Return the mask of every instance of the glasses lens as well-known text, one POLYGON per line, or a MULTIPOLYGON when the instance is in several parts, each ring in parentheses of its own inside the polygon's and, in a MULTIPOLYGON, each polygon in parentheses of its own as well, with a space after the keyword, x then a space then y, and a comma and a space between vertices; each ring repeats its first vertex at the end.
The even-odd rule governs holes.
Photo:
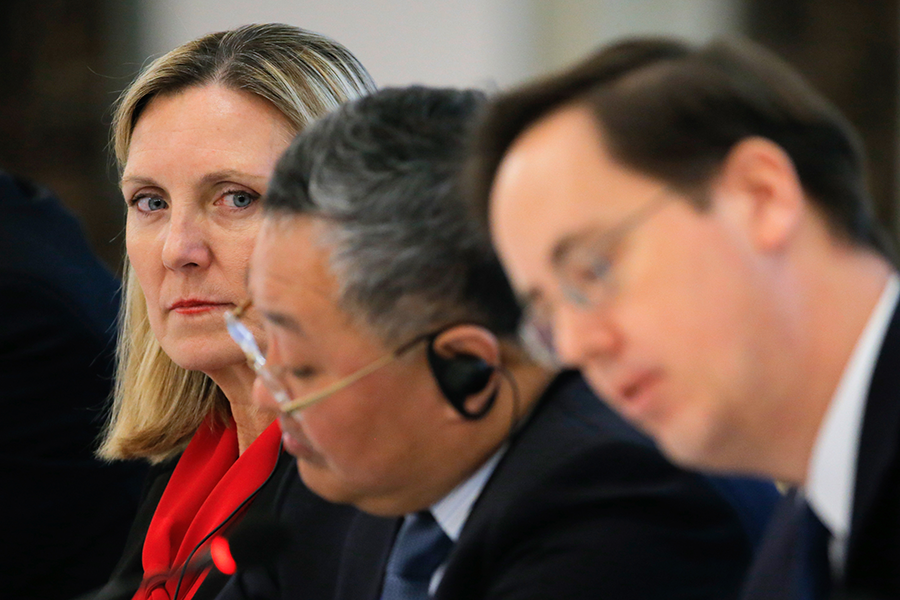
POLYGON ((247 358, 254 366, 264 366, 265 360, 257 344, 251 331, 230 311, 225 312, 226 327, 230 336, 238 345, 247 358))
POLYGON ((251 331, 230 311, 225 312, 226 327, 231 337, 239 346, 253 369, 263 382, 266 387, 278 403, 284 404, 290 401, 290 397, 284 387, 270 371, 265 368, 266 360, 259 348, 251 331))
POLYGON ((556 356, 553 343, 551 322, 546 316, 542 316, 532 311, 528 311, 524 316, 518 332, 519 337, 524 347, 531 357, 544 366, 554 369, 560 367, 560 362, 556 356))

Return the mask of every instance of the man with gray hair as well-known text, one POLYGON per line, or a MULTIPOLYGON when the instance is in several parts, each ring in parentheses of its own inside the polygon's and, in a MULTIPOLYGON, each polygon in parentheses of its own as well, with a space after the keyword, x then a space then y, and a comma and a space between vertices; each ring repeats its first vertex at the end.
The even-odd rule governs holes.
MULTIPOLYGON (((259 374, 253 397, 262 408, 279 410, 285 448, 295 456, 305 485, 326 499, 361 508, 346 543, 338 594, 341 599, 484 598, 729 598, 737 589, 750 557, 753 536, 741 509, 729 503, 709 479, 674 467, 649 442, 597 400, 577 373, 550 370, 529 357, 517 339, 520 310, 484 232, 468 218, 457 188, 468 126, 484 99, 480 92, 412 88, 381 92, 344 107, 304 131, 280 160, 265 202, 266 219, 251 262, 249 294, 267 332, 267 357, 252 354, 259 374)), ((239 325, 240 310, 229 323, 244 348, 252 347, 239 325)), ((770 489, 747 486, 757 503, 770 489)))

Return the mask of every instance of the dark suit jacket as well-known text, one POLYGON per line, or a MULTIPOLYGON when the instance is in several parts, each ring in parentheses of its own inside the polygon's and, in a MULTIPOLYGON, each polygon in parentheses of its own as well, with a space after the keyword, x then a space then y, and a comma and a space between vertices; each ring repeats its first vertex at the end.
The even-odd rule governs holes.
MULTIPOLYGON (((285 454, 290 467, 285 473, 269 513, 282 527, 289 539, 287 547, 278 551, 277 559, 241 568, 216 598, 220 600, 234 600, 276 598, 316 600, 327 600, 334 597, 342 548, 353 516, 358 512, 352 507, 333 504, 321 499, 306 488, 298 474, 295 459, 285 454)), ((251 558, 250 562, 262 562, 251 558)))
MULTIPOLYGON (((275 470, 235 527, 254 522, 282 519, 295 537, 289 547, 282 554, 284 562, 270 571, 267 567, 252 568, 239 571, 241 579, 224 575, 215 569, 211 570, 192 600, 255 597, 261 592, 255 588, 262 580, 267 585, 279 577, 278 569, 291 569, 293 573, 286 598, 332 598, 336 580, 340 547, 354 510, 326 502, 313 494, 304 486, 297 473, 295 459, 282 452, 275 470), (288 497, 293 501, 286 510, 285 501, 288 497), (244 595, 248 584, 253 593, 244 595), (249 575, 249 585, 245 578, 249 575)), ((124 600, 132 597, 140 583, 143 573, 141 558, 144 540, 154 513, 178 460, 173 459, 153 467, 145 492, 145 496, 119 564, 110 582, 95 594, 87 597, 99 600, 124 600)))
POLYGON ((0 571, 4 597, 49 600, 70 597, 105 582, 116 561, 135 512, 145 469, 139 465, 107 465, 92 457, 111 387, 115 328, 118 303, 118 282, 92 254, 74 217, 49 193, 28 182, 0 173, 0 391, 3 417, 0 421, 0 503, 8 516, 0 521, 0 538, 5 549, 0 571))
MULTIPOLYGON (((895 311, 887 332, 873 373, 862 425, 850 534, 847 548, 844 582, 834 582, 837 596, 847 598, 900 598, 900 447, 900 311, 895 311)), ((799 555, 808 549, 803 548, 797 508, 787 498, 779 508, 748 579, 744 596, 748 600, 777 600, 781 598, 795 598, 799 579, 799 555)))
MULTIPOLYGON (((636 600, 721 599, 735 596, 750 560, 752 541, 739 512, 705 477, 679 470, 663 459, 654 446, 600 402, 577 374, 564 373, 550 386, 529 421, 516 435, 476 503, 451 554, 436 599, 597 599, 636 600)), ((385 566, 400 521, 361 514, 356 517, 346 543, 337 598, 341 600, 378 599, 385 566)), ((758 485, 751 502, 771 506, 775 492, 770 485, 758 485)))

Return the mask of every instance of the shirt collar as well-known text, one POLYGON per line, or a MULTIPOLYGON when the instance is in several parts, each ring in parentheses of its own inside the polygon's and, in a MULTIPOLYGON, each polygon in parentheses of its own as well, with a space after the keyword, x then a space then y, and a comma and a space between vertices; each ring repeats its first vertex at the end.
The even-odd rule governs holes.
POLYGON ((509 445, 504 444, 468 478, 430 508, 432 514, 437 522, 452 541, 456 542, 475 502, 495 469, 497 464, 509 445))
POLYGON ((857 461, 862 420, 872 374, 891 318, 900 296, 900 282, 896 274, 892 274, 855 347, 833 396, 817 435, 808 469, 804 493, 810 505, 838 543, 845 544, 850 528, 854 495, 857 461))

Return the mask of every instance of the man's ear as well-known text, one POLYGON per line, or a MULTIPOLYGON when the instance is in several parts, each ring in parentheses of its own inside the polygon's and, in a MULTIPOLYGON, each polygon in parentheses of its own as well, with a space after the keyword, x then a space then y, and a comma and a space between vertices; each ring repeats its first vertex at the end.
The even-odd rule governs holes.
POLYGON ((789 156, 780 146, 765 138, 751 137, 738 142, 729 152, 711 189, 713 210, 730 211, 728 216, 737 220, 752 245, 762 252, 778 252, 785 249, 797 231, 808 209, 806 197, 793 163, 789 156))
POLYGON ((437 384, 453 409, 455 418, 462 416, 469 420, 476 420, 482 417, 491 409, 497 393, 497 383, 492 384, 501 358, 500 344, 496 337, 485 328, 473 325, 452 326, 436 336, 428 350, 428 359, 437 384))
POLYGON ((452 326, 434 337, 433 346, 438 354, 445 358, 463 354, 476 356, 491 365, 498 366, 500 359, 500 344, 496 336, 486 328, 470 324, 452 326))

